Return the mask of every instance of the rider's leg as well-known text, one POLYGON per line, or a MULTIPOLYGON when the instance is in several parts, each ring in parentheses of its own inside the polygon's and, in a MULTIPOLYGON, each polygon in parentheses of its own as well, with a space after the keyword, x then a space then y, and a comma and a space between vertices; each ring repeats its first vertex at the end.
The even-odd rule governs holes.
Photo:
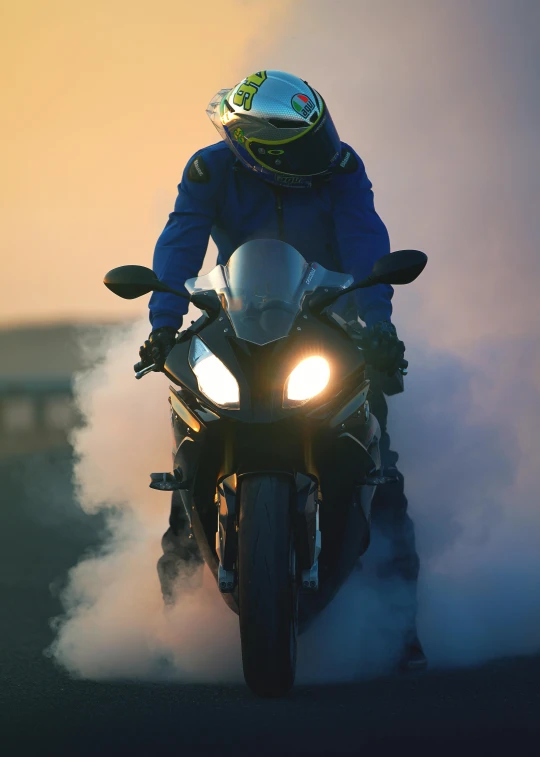
POLYGON ((416 550, 414 525, 407 512, 408 502, 404 492, 404 478, 397 468, 398 455, 390 449, 390 439, 386 430, 387 416, 387 405, 383 392, 372 392, 370 399, 371 407, 381 426, 381 458, 385 476, 395 476, 397 480, 378 487, 372 503, 372 525, 387 541, 388 549, 377 565, 377 574, 382 580, 401 579, 400 591, 395 594, 391 604, 399 619, 400 627, 404 629, 404 640, 400 667, 405 670, 424 669, 427 663, 417 632, 416 622, 417 608, 417 582, 419 570, 419 558, 416 550))
POLYGON ((175 586, 181 572, 192 575, 195 570, 202 565, 202 559, 199 554, 194 539, 190 539, 191 531, 190 526, 179 491, 175 491, 172 495, 169 527, 162 538, 163 555, 158 559, 157 568, 164 602, 169 605, 174 603, 174 594, 175 586))

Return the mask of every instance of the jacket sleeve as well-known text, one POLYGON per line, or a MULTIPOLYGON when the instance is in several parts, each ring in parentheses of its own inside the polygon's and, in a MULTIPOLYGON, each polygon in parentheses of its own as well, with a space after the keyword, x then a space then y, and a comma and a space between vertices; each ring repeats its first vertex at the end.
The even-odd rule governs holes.
MULTIPOLYGON (((197 174, 189 171, 194 161, 201 158, 201 153, 197 153, 188 163, 184 171, 174 209, 156 245, 153 260, 153 268, 158 277, 172 287, 183 291, 187 279, 198 275, 203 263, 209 240, 211 229, 217 214, 217 194, 219 187, 220 172, 213 170, 207 158, 203 163, 205 174, 205 180, 201 181, 197 174)), ((172 294, 154 292, 150 300, 150 320, 153 329, 169 326, 179 329, 182 324, 183 315, 188 311, 189 302, 172 294)))
MULTIPOLYGON (((366 174, 364 164, 354 152, 358 167, 353 173, 337 176, 333 200, 334 210, 334 220, 341 264, 344 272, 350 273, 356 282, 368 276, 375 261, 390 251, 390 243, 387 229, 375 210, 371 183, 366 174)), ((392 286, 380 284, 370 288, 356 290, 355 297, 358 311, 362 320, 369 326, 380 320, 390 320, 392 312, 391 300, 393 293, 392 286)))

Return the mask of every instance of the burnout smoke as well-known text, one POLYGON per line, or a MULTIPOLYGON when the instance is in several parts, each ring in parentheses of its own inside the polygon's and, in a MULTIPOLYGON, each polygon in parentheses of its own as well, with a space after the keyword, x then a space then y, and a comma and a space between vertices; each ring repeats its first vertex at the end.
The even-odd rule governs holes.
MULTIPOLYGON (((500 351, 494 348, 467 360, 430 352, 411 344, 408 351, 414 369, 409 377, 407 395, 390 403, 393 447, 401 451, 400 467, 404 472, 421 562, 419 586, 419 632, 433 668, 481 663, 497 657, 537 653, 540 649, 540 529, 533 430, 537 423, 540 398, 534 380, 521 380, 521 373, 532 377, 533 359, 527 364, 527 342, 520 345, 499 344, 513 368, 497 373, 492 370, 500 351)), ((305 637, 311 657, 319 662, 310 671, 315 680, 345 680, 386 671, 397 648, 400 615, 391 608, 400 605, 405 588, 397 582, 389 584, 373 579, 372 567, 385 542, 374 532, 375 539, 363 559, 365 571, 355 573, 317 627, 305 637)))
MULTIPOLYGON (((532 434, 532 422, 516 427, 512 421, 514 409, 503 402, 516 376, 489 378, 483 368, 443 355, 434 357, 413 347, 409 351, 419 369, 410 379, 408 402, 394 401, 394 444, 402 451, 402 463, 412 500, 422 564, 420 587, 420 628, 433 664, 442 666, 476 663, 496 656, 536 652, 540 645, 540 518, 535 503, 534 455, 526 450, 532 434)), ((168 514, 168 495, 147 489, 147 472, 168 466, 170 447, 165 379, 157 374, 137 383, 130 372, 132 357, 147 328, 142 322, 131 329, 114 329, 96 350, 97 365, 77 378, 75 391, 87 424, 73 436, 78 459, 75 471, 79 500, 86 512, 107 511, 108 533, 99 553, 86 557, 72 570, 63 597, 66 614, 57 621, 58 636, 51 650, 58 661, 76 675, 93 678, 168 678, 185 681, 241 681, 237 618, 222 601, 207 570, 202 587, 194 585, 187 570, 180 578, 175 609, 164 612, 155 566, 168 514)), ((376 578, 373 566, 385 543, 375 531, 373 542, 363 561, 363 569, 356 571, 328 610, 302 638, 299 647, 299 681, 317 682, 368 677, 388 670, 398 651, 406 587, 396 580, 387 583, 376 578)), ((533 387, 519 397, 522 410, 539 402, 533 387)), ((523 357, 518 348, 514 355, 516 366, 523 357)), ((488 367, 495 354, 485 356, 488 367)))
MULTIPOLYGON (((69 573, 68 585, 61 596, 66 613, 55 621, 57 637, 49 652, 74 675, 98 679, 117 678, 172 679, 182 681, 242 681, 237 617, 225 606, 206 567, 202 586, 197 585, 187 566, 177 582, 177 603, 165 611, 155 566, 161 551, 160 541, 167 524, 170 495, 148 489, 148 473, 170 467, 171 440, 167 398, 167 381, 161 373, 136 381, 130 368, 147 331, 146 321, 130 327, 116 327, 105 332, 102 340, 83 343, 89 368, 75 378, 75 395, 85 425, 74 433, 76 491, 80 505, 89 515, 103 510, 108 524, 100 551, 84 557, 69 573)), ((373 675, 387 669, 398 650, 400 626, 404 623, 398 607, 403 604, 405 589, 396 581, 382 585, 372 579, 367 560, 365 568, 352 578, 328 613, 300 640, 298 681, 321 681, 373 675)), ((372 552, 385 548, 375 540, 372 552)))
POLYGON ((136 382, 131 368, 138 346, 147 335, 145 321, 130 328, 117 328, 108 332, 101 343, 93 347, 95 365, 76 378, 75 386, 76 398, 86 424, 74 434, 73 442, 78 460, 75 466, 75 479, 79 502, 87 513, 105 510, 108 527, 100 552, 85 557, 70 572, 68 585, 62 596, 66 615, 56 620, 57 638, 51 649, 56 660, 76 675, 91 678, 153 678, 174 677, 191 681, 233 680, 241 675, 236 618, 221 601, 212 578, 205 572, 202 586, 195 585, 187 569, 180 578, 178 602, 172 610, 164 610, 156 569, 156 562, 161 553, 160 541, 168 521, 169 495, 148 489, 150 471, 169 469, 171 448, 166 380, 160 373, 136 382))

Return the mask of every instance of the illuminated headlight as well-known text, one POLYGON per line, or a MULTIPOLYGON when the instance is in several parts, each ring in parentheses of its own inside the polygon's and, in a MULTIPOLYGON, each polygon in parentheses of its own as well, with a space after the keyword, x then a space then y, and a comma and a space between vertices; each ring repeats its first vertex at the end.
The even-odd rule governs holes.
POLYGON ((209 350, 201 339, 194 337, 190 348, 189 363, 197 379, 199 390, 216 405, 225 408, 239 408, 240 403, 238 382, 222 361, 209 350))
POLYGON ((301 361, 295 368, 290 375, 287 381, 285 390, 284 405, 290 407, 304 403, 311 399, 323 391, 326 387, 330 378, 330 367, 326 359, 319 356, 312 356, 301 361))

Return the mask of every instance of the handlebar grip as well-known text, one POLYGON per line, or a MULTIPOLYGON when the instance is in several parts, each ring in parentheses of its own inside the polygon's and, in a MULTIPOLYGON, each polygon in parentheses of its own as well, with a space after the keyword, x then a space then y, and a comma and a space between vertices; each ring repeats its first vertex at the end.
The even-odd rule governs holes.
POLYGON ((138 372, 144 369, 147 365, 142 361, 140 361, 133 366, 133 370, 136 372, 138 372))
POLYGON ((403 359, 400 363, 398 370, 401 375, 404 376, 408 374, 408 366, 409 364, 407 360, 403 359))

